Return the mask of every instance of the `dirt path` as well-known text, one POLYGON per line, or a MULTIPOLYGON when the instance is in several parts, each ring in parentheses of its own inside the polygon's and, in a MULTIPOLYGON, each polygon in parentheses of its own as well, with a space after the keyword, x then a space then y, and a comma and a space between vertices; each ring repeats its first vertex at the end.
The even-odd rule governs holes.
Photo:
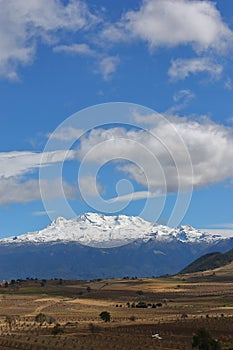
MULTIPOLYGON (((38 314, 44 312, 42 311, 48 307, 58 304, 63 299, 53 298, 44 298, 35 300, 35 302, 41 302, 42 304, 36 307, 33 313, 31 313, 24 316, 34 316, 38 314)), ((0 349, 1 350, 1 347, 0 349)))

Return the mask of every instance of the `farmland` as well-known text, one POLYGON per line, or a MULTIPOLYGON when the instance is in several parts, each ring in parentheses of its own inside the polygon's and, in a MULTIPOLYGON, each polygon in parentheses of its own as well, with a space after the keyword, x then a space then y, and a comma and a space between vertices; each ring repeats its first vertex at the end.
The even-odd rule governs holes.
POLYGON ((0 349, 29 349, 33 350, 52 349, 121 349, 184 349, 191 349, 193 333, 201 327, 208 329, 214 337, 220 340, 223 347, 228 348, 233 347, 233 284, 231 275, 215 274, 211 273, 207 274, 144 279, 134 278, 99 280, 90 281, 38 280, 12 281, 8 285, 3 283, 0 289, 0 349), (99 316, 102 311, 109 311, 111 318, 110 322, 104 322, 99 316), (48 319, 39 321, 35 318, 40 314, 45 315, 48 319), (151 338, 154 333, 159 333, 162 339, 151 338))

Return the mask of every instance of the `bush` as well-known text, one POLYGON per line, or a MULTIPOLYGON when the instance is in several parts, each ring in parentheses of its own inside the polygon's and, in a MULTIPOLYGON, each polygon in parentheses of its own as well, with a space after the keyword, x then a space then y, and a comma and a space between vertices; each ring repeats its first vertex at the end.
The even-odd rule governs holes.
POLYGON ((198 347, 199 350, 221 350, 221 345, 218 340, 213 339, 208 331, 204 328, 200 328, 197 332, 193 337, 192 348, 194 348, 198 347))
POLYGON ((136 316, 133 315, 129 317, 129 320, 132 321, 136 321, 136 316))
POLYGON ((38 313, 40 314, 36 315, 35 320, 36 322, 41 324, 41 325, 46 322, 47 323, 51 324, 55 322, 55 319, 51 316, 46 315, 42 313, 38 313))
POLYGON ((64 333, 64 329, 59 325, 61 324, 56 324, 52 330, 52 333, 53 335, 62 334, 64 333))
POLYGON ((15 324, 16 322, 16 317, 12 315, 6 315, 5 320, 5 321, 8 325, 11 329, 12 324, 15 324))
POLYGON ((105 322, 110 322, 111 317, 109 312, 108 311, 104 311, 99 314, 99 315, 101 319, 105 322))
POLYGON ((38 313, 40 314, 36 315, 35 320, 37 323, 44 324, 42 323, 46 322, 46 315, 42 313, 38 313))
POLYGON ((143 291, 140 290, 136 292, 138 295, 143 295, 144 294, 143 291))
POLYGON ((149 305, 145 302, 141 301, 136 304, 136 308, 147 308, 148 306, 149 305))

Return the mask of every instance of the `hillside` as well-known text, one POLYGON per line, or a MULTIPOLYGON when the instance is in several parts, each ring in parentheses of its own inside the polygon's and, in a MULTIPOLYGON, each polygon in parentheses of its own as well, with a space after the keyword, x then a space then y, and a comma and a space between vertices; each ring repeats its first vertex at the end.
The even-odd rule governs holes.
POLYGON ((88 279, 133 276, 141 277, 150 276, 157 276, 176 273, 196 259, 205 254, 218 251, 223 253, 233 247, 233 238, 226 239, 221 236, 203 232, 188 225, 172 228, 148 222, 138 217, 121 215, 115 216, 110 216, 94 213, 87 213, 72 219, 58 218, 47 227, 39 231, 22 234, 0 240, 0 280, 7 280, 30 277, 39 278, 88 279))
POLYGON ((215 252, 206 254, 197 259, 186 267, 180 271, 181 274, 199 272, 209 270, 214 270, 214 269, 222 267, 232 262, 233 260, 233 248, 225 253, 215 252))

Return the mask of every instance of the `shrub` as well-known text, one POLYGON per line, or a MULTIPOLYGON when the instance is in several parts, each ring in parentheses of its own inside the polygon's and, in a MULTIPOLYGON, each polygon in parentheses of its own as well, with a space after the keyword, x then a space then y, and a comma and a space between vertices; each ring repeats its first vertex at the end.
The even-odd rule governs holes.
POLYGON ((140 290, 136 292, 138 295, 143 295, 144 294, 143 291, 140 290))
POLYGON ((37 323, 44 324, 42 323, 46 322, 46 315, 42 313, 39 313, 39 314, 35 316, 35 320, 37 323))
POLYGON ((213 339, 208 331, 204 328, 200 328, 197 332, 193 337, 192 348, 194 348, 198 347, 199 350, 221 350, 221 345, 218 340, 213 339))
POLYGON ((110 322, 111 317, 109 312, 108 311, 104 311, 99 314, 99 315, 101 319, 105 322, 110 322))
POLYGON ((129 317, 129 320, 132 321, 136 321, 136 316, 133 315, 129 317))
POLYGON ((9 325, 10 329, 13 323, 14 325, 16 322, 16 317, 12 315, 6 315, 5 320, 5 322, 9 325))
POLYGON ((64 329, 62 328, 60 324, 57 323, 52 330, 52 333, 53 335, 62 334, 64 333, 64 329))
POLYGON ((55 319, 51 316, 46 315, 42 313, 38 313, 40 314, 36 315, 35 320, 36 322, 41 324, 41 325, 46 322, 47 323, 51 324, 55 322, 55 319))
POLYGON ((140 302, 136 304, 136 308, 147 308, 148 306, 149 305, 145 302, 141 301, 140 302))

